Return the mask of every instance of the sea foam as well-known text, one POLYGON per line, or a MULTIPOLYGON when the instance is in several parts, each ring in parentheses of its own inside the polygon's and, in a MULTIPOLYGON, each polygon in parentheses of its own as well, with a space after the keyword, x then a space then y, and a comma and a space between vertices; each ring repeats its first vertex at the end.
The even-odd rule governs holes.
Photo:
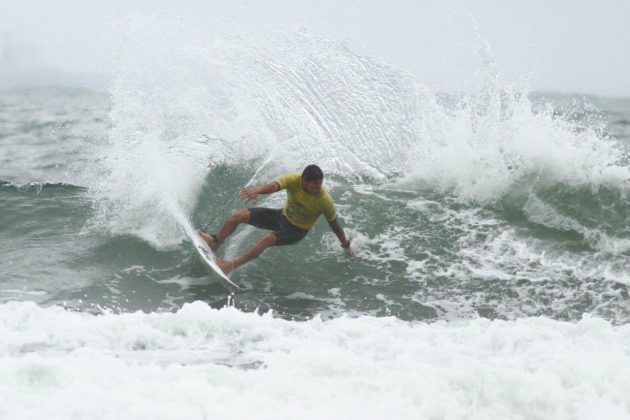
POLYGON ((395 318, 345 317, 327 321, 317 318, 302 322, 278 319, 269 314, 245 313, 232 308, 212 309, 201 301, 186 305, 176 313, 138 313, 91 315, 15 302, 0 305, 0 391, 0 416, 7 419, 30 418, 154 418, 159 419, 224 417, 237 418, 590 418, 630 418, 630 399, 626 391, 630 386, 630 325, 614 326, 600 319, 587 317, 574 324, 536 317, 507 322, 482 319, 445 323, 404 322, 395 318))

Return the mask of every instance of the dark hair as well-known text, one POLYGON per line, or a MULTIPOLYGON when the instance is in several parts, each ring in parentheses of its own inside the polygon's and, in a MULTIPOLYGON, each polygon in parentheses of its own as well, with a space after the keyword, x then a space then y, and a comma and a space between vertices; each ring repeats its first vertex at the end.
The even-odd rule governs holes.
POLYGON ((303 170, 302 175, 302 179, 306 181, 313 181, 323 179, 324 176, 322 171, 321 168, 314 164, 310 164, 312 165, 309 165, 303 170))

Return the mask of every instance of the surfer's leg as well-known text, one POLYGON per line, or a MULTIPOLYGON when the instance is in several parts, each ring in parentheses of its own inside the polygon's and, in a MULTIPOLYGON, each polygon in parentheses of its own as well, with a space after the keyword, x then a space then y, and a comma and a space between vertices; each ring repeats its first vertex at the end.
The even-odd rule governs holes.
POLYGON ((196 231, 198 235, 205 240, 205 241, 209 246, 213 252, 217 251, 221 243, 217 243, 217 242, 214 238, 217 236, 207 234, 207 233, 200 229, 196 231))
POLYGON ((226 221, 221 228, 216 236, 219 241, 222 242, 226 240, 234 231, 239 224, 244 223, 248 223, 250 218, 250 210, 247 208, 243 208, 233 213, 226 221))
POLYGON ((221 269, 227 274, 238 267, 257 257, 265 251, 268 247, 273 246, 276 241, 276 236, 274 233, 270 232, 261 237, 250 249, 240 256, 230 261, 217 258, 215 260, 221 269))
POLYGON ((217 235, 210 235, 200 230, 197 231, 200 236, 207 242, 213 252, 216 252, 225 239, 230 236, 240 223, 247 223, 250 218, 250 212, 248 208, 244 208, 233 213, 225 222, 217 235))
POLYGON ((210 235, 201 230, 196 231, 203 238, 210 247, 213 252, 216 252, 225 239, 231 235, 240 223, 247 223, 250 218, 250 212, 248 208, 244 208, 235 212, 225 221, 218 234, 214 235, 210 235))

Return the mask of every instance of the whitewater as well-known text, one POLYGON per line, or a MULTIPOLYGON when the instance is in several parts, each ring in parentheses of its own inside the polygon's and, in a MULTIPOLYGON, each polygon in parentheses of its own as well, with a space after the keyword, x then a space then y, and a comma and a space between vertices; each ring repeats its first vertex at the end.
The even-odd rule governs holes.
MULTIPOLYGON (((170 19, 132 15, 111 28, 113 79, 107 91, 57 87, 0 91, 0 419, 139 418, 171 419, 242 418, 570 418, 630 419, 630 229, 630 99, 530 92, 526 87, 504 81, 493 61, 491 47, 480 41, 483 83, 475 93, 435 93, 397 68, 302 30, 260 38, 204 36, 170 19), (272 249, 232 274, 243 292, 231 300, 197 257, 189 239, 192 230, 207 225, 215 231, 230 212, 240 208, 238 189, 270 181, 286 171, 298 171, 311 162, 322 166, 341 221, 352 240, 358 258, 347 259, 326 223, 321 220, 298 246, 272 249)), ((222 256, 240 254, 260 236, 259 230, 243 227, 227 242, 222 256)), ((283 194, 266 197, 260 205, 281 207, 283 194)))
POLYGON ((95 316, 22 303, 11 303, 1 306, 3 343, 0 366, 3 401, 0 410, 3 418, 167 418, 384 418, 625 418, 628 414, 627 391, 630 385, 629 326, 614 327, 602 320, 588 318, 574 324, 541 318, 510 322, 483 320, 432 323, 404 322, 392 317, 342 317, 327 322, 318 317, 301 323, 276 318, 271 314, 244 313, 233 308, 215 310, 200 302, 185 305, 176 313, 135 313, 95 316))

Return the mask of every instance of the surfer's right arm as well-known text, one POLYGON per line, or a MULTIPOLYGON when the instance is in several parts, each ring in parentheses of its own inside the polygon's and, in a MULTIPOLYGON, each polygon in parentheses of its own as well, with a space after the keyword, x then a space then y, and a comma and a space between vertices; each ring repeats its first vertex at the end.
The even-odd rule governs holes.
POLYGON ((250 202, 257 203, 257 194, 270 194, 275 192, 280 189, 278 183, 275 181, 258 187, 243 189, 240 193, 241 198, 247 203, 250 202))

